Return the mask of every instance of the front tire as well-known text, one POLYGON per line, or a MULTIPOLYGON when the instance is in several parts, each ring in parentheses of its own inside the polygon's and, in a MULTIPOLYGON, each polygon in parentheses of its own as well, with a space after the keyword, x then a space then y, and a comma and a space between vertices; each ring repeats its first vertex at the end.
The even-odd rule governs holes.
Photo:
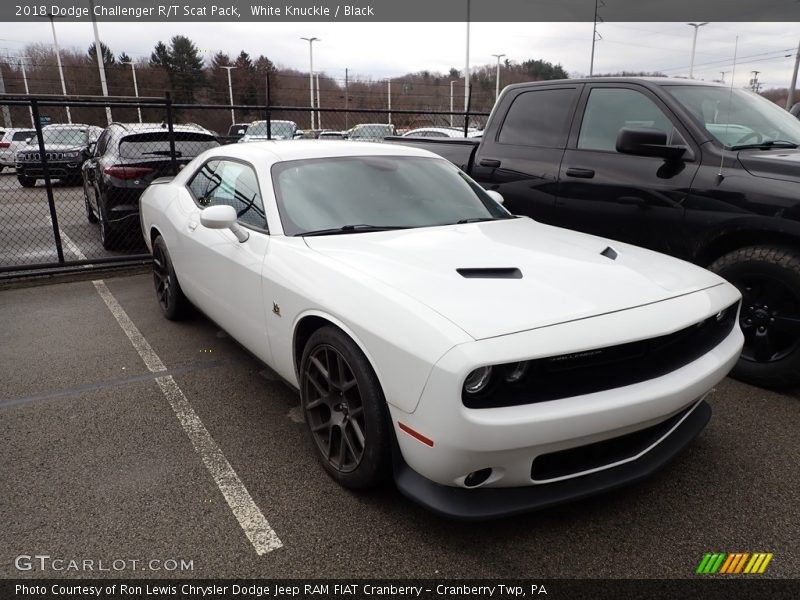
POLYGON ((159 305, 165 317, 170 320, 180 320, 186 317, 189 309, 189 302, 183 293, 177 278, 165 241, 161 236, 157 236, 153 243, 153 273, 155 290, 159 305))
POLYGON ((349 489, 361 489, 375 486, 383 482, 390 472, 390 422, 383 393, 374 371, 361 350, 344 332, 332 326, 325 326, 313 333, 304 349, 300 370, 301 401, 308 430, 316 455, 326 472, 339 484, 349 489))
POLYGON ((35 186, 36 182, 36 178, 27 177, 23 175, 17 175, 18 181, 22 187, 27 188, 31 188, 35 186))
POLYGON ((800 383, 800 251, 783 247, 766 245, 740 248, 716 260, 709 268, 735 285, 743 295, 740 323, 745 339, 743 352, 732 372, 732 376, 746 382, 765 387, 784 387, 800 383))
POLYGON ((98 218, 92 209, 88 194, 88 187, 84 182, 83 188, 85 207, 87 219, 88 222, 94 224, 98 222, 98 218))
POLYGON ((97 191, 95 191, 95 196, 99 214, 98 216, 100 225, 100 236, 102 245, 104 249, 111 251, 119 249, 121 242, 121 235, 117 228, 111 224, 102 199, 97 191))

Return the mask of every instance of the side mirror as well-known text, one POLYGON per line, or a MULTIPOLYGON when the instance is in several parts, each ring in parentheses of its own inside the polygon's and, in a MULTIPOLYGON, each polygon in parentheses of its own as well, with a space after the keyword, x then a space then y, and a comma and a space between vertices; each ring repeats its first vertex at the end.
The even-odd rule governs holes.
POLYGON ((96 141, 92 141, 94 142, 90 142, 87 148, 87 152, 91 155, 95 152, 97 145, 96 141))
POLYGON ((504 203, 504 199, 502 195, 498 192, 493 190, 486 190, 486 194, 496 202, 501 205, 505 204, 504 203))
POLYGON ((200 213, 200 221, 203 226, 210 229, 230 229, 240 242, 246 241, 249 237, 249 233, 238 225, 236 211, 231 205, 214 205, 203 209, 200 213))
POLYGON ((688 150, 685 146, 673 146, 667 145, 667 134, 662 130, 655 128, 626 128, 619 131, 616 141, 616 149, 619 153, 641 156, 657 157, 669 160, 679 160, 688 150))

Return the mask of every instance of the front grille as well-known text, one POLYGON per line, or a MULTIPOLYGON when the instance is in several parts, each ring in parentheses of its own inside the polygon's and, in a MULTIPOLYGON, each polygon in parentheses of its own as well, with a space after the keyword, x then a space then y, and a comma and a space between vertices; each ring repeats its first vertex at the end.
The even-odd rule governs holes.
POLYGON ((693 404, 671 417, 653 426, 624 435, 599 442, 542 455, 535 458, 531 467, 531 479, 535 481, 545 481, 556 478, 574 475, 623 461, 636 456, 651 447, 669 432, 696 405, 693 404))
POLYGON ((472 395, 462 392, 462 400, 465 406, 476 409, 520 405, 547 401, 593 393, 634 384, 665 375, 694 361, 711 350, 730 334, 735 324, 738 304, 734 304, 722 312, 721 319, 714 315, 698 323, 671 334, 634 342, 529 361, 529 371, 519 382, 511 384, 503 380, 503 371, 515 365, 500 365, 495 367, 492 383, 480 394, 472 395))

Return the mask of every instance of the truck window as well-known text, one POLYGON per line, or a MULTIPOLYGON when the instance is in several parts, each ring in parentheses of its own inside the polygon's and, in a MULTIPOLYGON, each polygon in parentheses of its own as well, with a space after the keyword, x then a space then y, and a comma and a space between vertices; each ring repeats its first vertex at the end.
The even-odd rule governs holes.
POLYGON ((639 127, 656 128, 668 133, 668 143, 685 143, 680 139, 673 140, 678 134, 670 120, 653 101, 639 91, 621 88, 596 88, 591 91, 585 110, 578 140, 578 148, 582 149, 616 151, 616 139, 620 129, 624 127, 639 127))
POLYGON ((565 148, 572 109, 572 102, 576 92, 574 88, 550 89, 536 90, 522 93, 513 100, 499 134, 498 143, 505 144, 561 148, 565 148))

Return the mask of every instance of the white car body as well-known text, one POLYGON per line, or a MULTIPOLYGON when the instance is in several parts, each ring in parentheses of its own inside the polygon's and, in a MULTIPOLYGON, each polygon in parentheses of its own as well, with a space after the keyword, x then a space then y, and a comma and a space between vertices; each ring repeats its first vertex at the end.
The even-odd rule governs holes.
POLYGON ((13 167, 15 163, 16 152, 21 148, 27 145, 26 141, 36 135, 35 129, 21 129, 9 128, 0 131, 0 167, 13 167))
MULTIPOLYGON (((402 137, 418 137, 441 138, 463 138, 465 137, 463 128, 439 127, 423 127, 410 130, 402 134, 402 137)), ((473 129, 469 129, 466 137, 475 137, 477 131, 473 129)))
POLYGON ((141 198, 142 228, 151 251, 156 234, 165 238, 179 282, 189 300, 292 385, 299 388, 296 334, 304 319, 319 318, 343 330, 365 354, 383 390, 396 439, 395 476, 400 490, 435 511, 461 518, 481 518, 509 514, 586 495, 637 479, 663 465, 704 427, 710 409, 701 399, 730 371, 744 343, 736 315, 740 295, 734 287, 709 271, 661 254, 520 218, 392 231, 310 237, 285 235, 269 169, 285 161, 342 156, 407 156, 443 160, 426 151, 404 146, 330 141, 294 141, 223 146, 200 155, 170 182, 151 185, 141 198), (608 348, 693 330, 701 323, 710 328, 720 313, 732 323, 713 345, 691 360, 645 380, 593 391, 591 379, 582 394, 494 408, 469 408, 463 398, 465 378, 476 368, 539 359, 573 361, 608 348), (258 179, 270 233, 250 227, 248 240, 241 243, 231 231, 200 226, 200 210, 185 185, 200 166, 216 156, 252 164, 258 179), (532 463, 537 457, 597 443, 665 423, 669 430, 637 454, 540 480, 533 475, 532 463), (518 268, 521 278, 466 278, 456 270, 500 268, 518 268), (492 468, 478 495, 465 481, 469 473, 492 468))

